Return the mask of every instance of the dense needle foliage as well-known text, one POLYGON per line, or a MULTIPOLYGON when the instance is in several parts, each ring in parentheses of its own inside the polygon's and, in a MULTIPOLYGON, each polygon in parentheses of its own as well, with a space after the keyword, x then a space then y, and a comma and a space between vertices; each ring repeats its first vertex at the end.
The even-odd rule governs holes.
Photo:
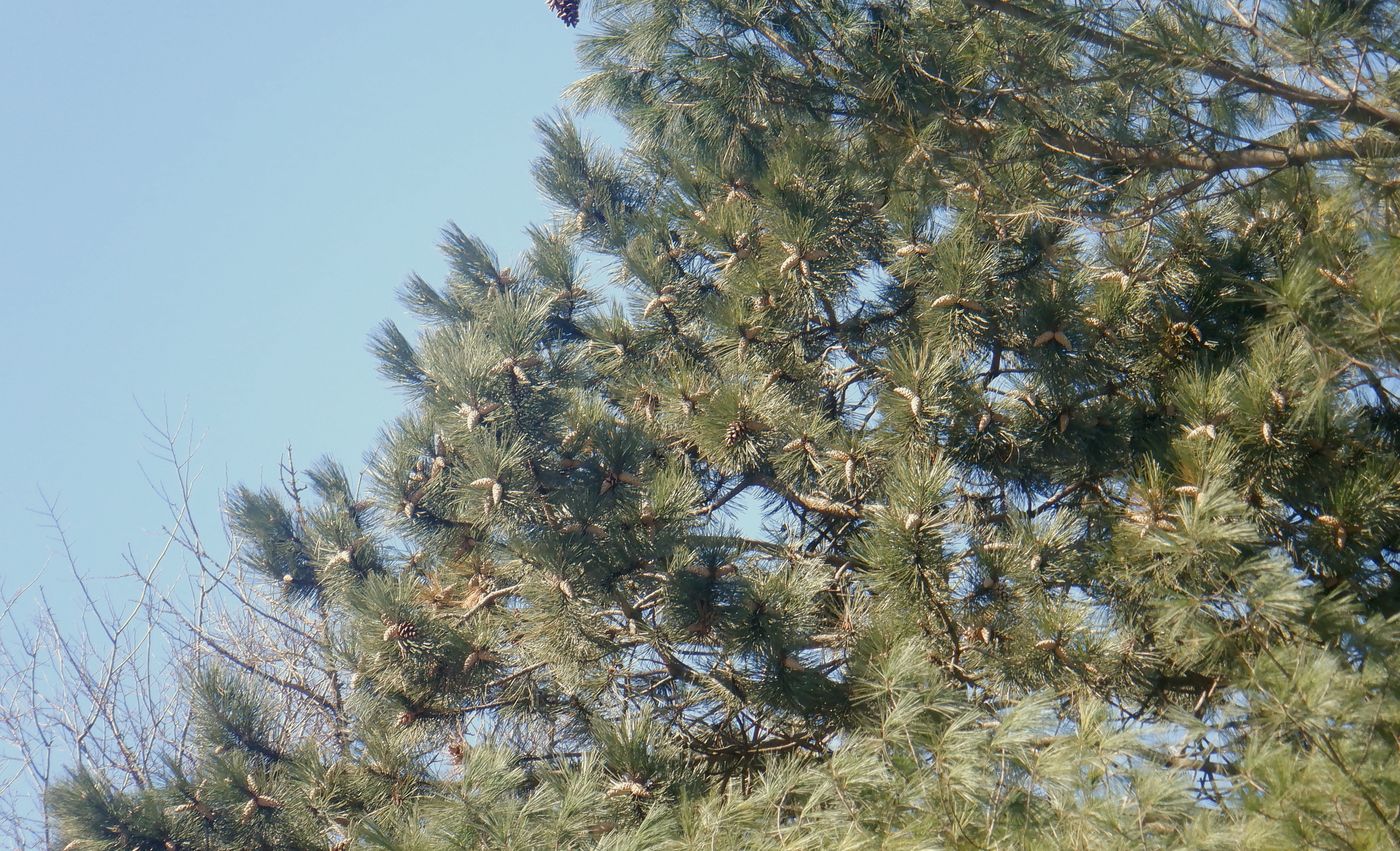
POLYGON ((402 299, 422 321, 416 336, 386 323, 372 345, 409 402, 376 446, 368 495, 330 462, 314 469, 305 503, 242 489, 228 503, 248 560, 285 588, 288 606, 324 606, 335 626, 322 639, 344 670, 345 730, 313 737, 267 716, 248 680, 214 669, 194 681, 204 751, 154 789, 115 789, 81 771, 49 802, 73 849, 850 848, 1378 848, 1400 846, 1400 382, 1400 85, 1396 3, 1385 0, 888 0, 599 0, 574 103, 613 114, 629 132, 626 151, 598 149, 565 117, 543 121, 537 182, 560 213, 510 268, 455 226, 443 234, 450 275, 441 287, 410 277, 402 299))

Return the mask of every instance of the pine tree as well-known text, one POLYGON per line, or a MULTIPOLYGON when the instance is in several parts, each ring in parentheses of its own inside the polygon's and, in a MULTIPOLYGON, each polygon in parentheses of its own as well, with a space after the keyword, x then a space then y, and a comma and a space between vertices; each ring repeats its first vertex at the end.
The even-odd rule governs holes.
POLYGON ((119 791, 81 773, 50 802, 74 848, 892 848, 1393 847, 1400 844, 1400 560, 1400 206, 1396 4, 1302 0, 1254 4, 1029 0, 616 0, 597 3, 576 102, 614 114, 630 133, 626 151, 600 150, 566 117, 542 121, 537 183, 561 213, 512 268, 454 226, 444 231, 445 285, 409 278, 402 300, 423 322, 416 340, 388 323, 373 338, 384 372, 409 398, 374 452, 372 507, 327 472, 321 506, 301 517, 273 495, 239 491, 229 506, 249 560, 296 601, 334 613, 327 644, 350 672, 348 740, 267 741, 264 709, 236 676, 211 670, 195 681, 206 760, 173 769, 161 788, 119 791))

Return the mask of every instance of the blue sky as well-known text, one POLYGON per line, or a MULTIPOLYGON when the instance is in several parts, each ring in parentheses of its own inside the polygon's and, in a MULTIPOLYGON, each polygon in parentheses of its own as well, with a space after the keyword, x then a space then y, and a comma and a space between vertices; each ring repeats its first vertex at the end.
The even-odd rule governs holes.
POLYGON ((572 32, 555 21, 541 0, 332 4, 324 0, 114 4, 92 0, 5 3, 0 20, 0 392, 7 413, 0 420, 0 589, 9 592, 39 573, 49 584, 63 584, 54 539, 38 515, 40 489, 57 500, 78 560, 91 574, 118 574, 128 545, 140 562, 158 550, 164 513, 140 468, 165 474, 149 453, 142 413, 186 412, 201 437, 199 507, 210 518, 224 486, 275 480, 279 455, 290 443, 304 462, 329 452, 355 469, 381 423, 398 413, 400 400, 377 376, 364 341, 381 318, 408 320, 393 293, 411 270, 437 282, 444 271, 435 248, 436 230, 451 218, 511 259, 524 244, 523 226, 548 216, 528 173, 537 149, 531 120, 554 109, 561 89, 578 76, 572 32))

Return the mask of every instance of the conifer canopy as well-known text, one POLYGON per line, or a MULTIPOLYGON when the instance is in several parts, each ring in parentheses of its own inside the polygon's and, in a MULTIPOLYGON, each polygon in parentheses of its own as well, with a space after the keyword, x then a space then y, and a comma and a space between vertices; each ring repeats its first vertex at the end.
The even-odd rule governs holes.
POLYGON ((151 849, 1387 848, 1400 846, 1400 154, 1400 5, 1385 0, 595 0, 573 105, 614 116, 628 132, 625 150, 604 150, 563 115, 541 121, 537 184, 559 213, 508 268, 480 241, 450 226, 441 243, 451 271, 439 287, 411 277, 401 292, 420 327, 382 326, 371 345, 407 403, 374 447, 368 494, 333 462, 314 468, 306 506, 244 487, 227 504, 245 559, 283 589, 286 607, 324 606, 332 626, 321 639, 344 727, 332 731, 278 714, 235 666, 208 667, 192 683, 198 738, 156 788, 122 789, 81 770, 48 803, 72 851, 151 849))

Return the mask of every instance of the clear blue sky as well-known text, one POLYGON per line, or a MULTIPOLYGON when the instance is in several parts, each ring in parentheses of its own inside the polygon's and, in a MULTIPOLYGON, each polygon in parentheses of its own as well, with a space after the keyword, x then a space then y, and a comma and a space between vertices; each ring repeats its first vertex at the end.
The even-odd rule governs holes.
POLYGON ((280 452, 290 442, 304 461, 329 451, 355 469, 381 423, 398 413, 401 401, 379 379, 365 347, 366 334, 384 317, 408 320, 393 293, 410 270, 436 283, 444 270, 435 249, 437 229, 449 219, 494 244, 507 261, 523 246, 522 228, 547 216, 528 173, 537 149, 531 120, 554 109, 561 89, 577 76, 573 33, 554 20, 542 0, 412 0, 400 3, 266 2, 44 0, 6 3, 0 13, 0 290, 0 538, 0 588, 9 591, 43 570, 59 585, 52 537, 36 514, 40 488, 57 499, 82 567, 95 574, 118 573, 128 544, 140 560, 155 552, 164 515, 137 464, 162 472, 147 453, 139 405, 154 413, 186 410, 203 436, 201 512, 210 512, 227 483, 273 481, 280 452))

